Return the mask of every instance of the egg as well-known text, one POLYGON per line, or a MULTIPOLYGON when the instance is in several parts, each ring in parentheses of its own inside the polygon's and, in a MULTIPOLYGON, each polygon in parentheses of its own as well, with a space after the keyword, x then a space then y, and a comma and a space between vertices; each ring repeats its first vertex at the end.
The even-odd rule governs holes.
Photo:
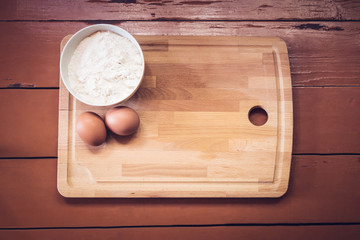
POLYGON ((137 131, 138 128, 140 123, 140 119, 136 111, 128 107, 122 106, 118 107, 115 107, 108 110, 105 115, 105 123, 108 128, 114 133, 118 135, 125 136, 130 135, 137 131))
POLYGON ((105 142, 107 135, 106 128, 103 120, 100 116, 93 112, 82 112, 77 119, 76 126, 76 130, 80 138, 87 144, 94 146, 98 146, 105 142))

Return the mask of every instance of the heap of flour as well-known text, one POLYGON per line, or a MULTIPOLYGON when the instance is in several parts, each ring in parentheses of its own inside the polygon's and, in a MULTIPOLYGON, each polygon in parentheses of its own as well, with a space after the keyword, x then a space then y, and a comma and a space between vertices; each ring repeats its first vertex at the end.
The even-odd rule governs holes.
POLYGON ((119 99, 124 98, 133 92, 141 79, 142 69, 142 64, 140 52, 132 42, 126 38, 114 33, 106 31, 99 31, 81 41, 74 53, 70 61, 68 68, 68 74, 71 88, 83 99, 90 103, 102 105, 116 103, 119 99))

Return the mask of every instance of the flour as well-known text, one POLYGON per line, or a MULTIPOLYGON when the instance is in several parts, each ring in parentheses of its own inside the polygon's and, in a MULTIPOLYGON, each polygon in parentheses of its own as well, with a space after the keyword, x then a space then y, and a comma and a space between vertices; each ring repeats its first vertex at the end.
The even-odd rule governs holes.
POLYGON ((93 104, 101 105, 117 103, 120 99, 125 98, 135 90, 141 78, 142 70, 142 62, 140 52, 132 42, 126 38, 114 33, 106 31, 99 31, 86 38, 80 42, 73 55, 68 66, 68 73, 70 85, 76 94, 80 95, 81 99, 93 104))

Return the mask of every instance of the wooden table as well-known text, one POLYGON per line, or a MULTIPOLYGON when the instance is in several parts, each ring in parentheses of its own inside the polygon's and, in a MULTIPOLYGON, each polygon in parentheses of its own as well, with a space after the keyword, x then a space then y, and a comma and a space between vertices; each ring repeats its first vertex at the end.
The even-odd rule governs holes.
POLYGON ((157 1, 153 0, 77 1, 70 6, 67 1, 21 0, 16 1, 6 0, 0 3, 0 214, 0 239, 105 239, 250 239, 359 239, 360 233, 360 68, 360 1, 242 1, 157 1), (277 36, 285 40, 288 45, 293 85, 294 117, 294 140, 292 165, 289 190, 283 198, 274 199, 65 199, 56 190, 56 179, 59 75, 59 44, 63 37, 91 24, 108 23, 117 25, 136 35, 196 35, 277 36))

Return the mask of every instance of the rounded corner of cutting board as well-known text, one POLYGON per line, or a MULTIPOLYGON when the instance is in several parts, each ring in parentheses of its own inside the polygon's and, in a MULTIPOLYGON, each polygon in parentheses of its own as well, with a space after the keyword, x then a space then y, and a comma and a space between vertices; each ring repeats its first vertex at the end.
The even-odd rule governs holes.
POLYGON ((270 197, 276 198, 280 198, 285 196, 288 191, 288 183, 287 181, 286 185, 274 191, 273 195, 270 197))
POLYGON ((274 45, 272 46, 276 48, 282 53, 288 53, 288 50, 287 45, 285 40, 279 37, 275 37, 274 40, 275 40, 272 44, 274 45))
POLYGON ((70 186, 58 183, 57 187, 58 193, 62 196, 66 198, 68 198, 72 197, 71 190, 70 186))

